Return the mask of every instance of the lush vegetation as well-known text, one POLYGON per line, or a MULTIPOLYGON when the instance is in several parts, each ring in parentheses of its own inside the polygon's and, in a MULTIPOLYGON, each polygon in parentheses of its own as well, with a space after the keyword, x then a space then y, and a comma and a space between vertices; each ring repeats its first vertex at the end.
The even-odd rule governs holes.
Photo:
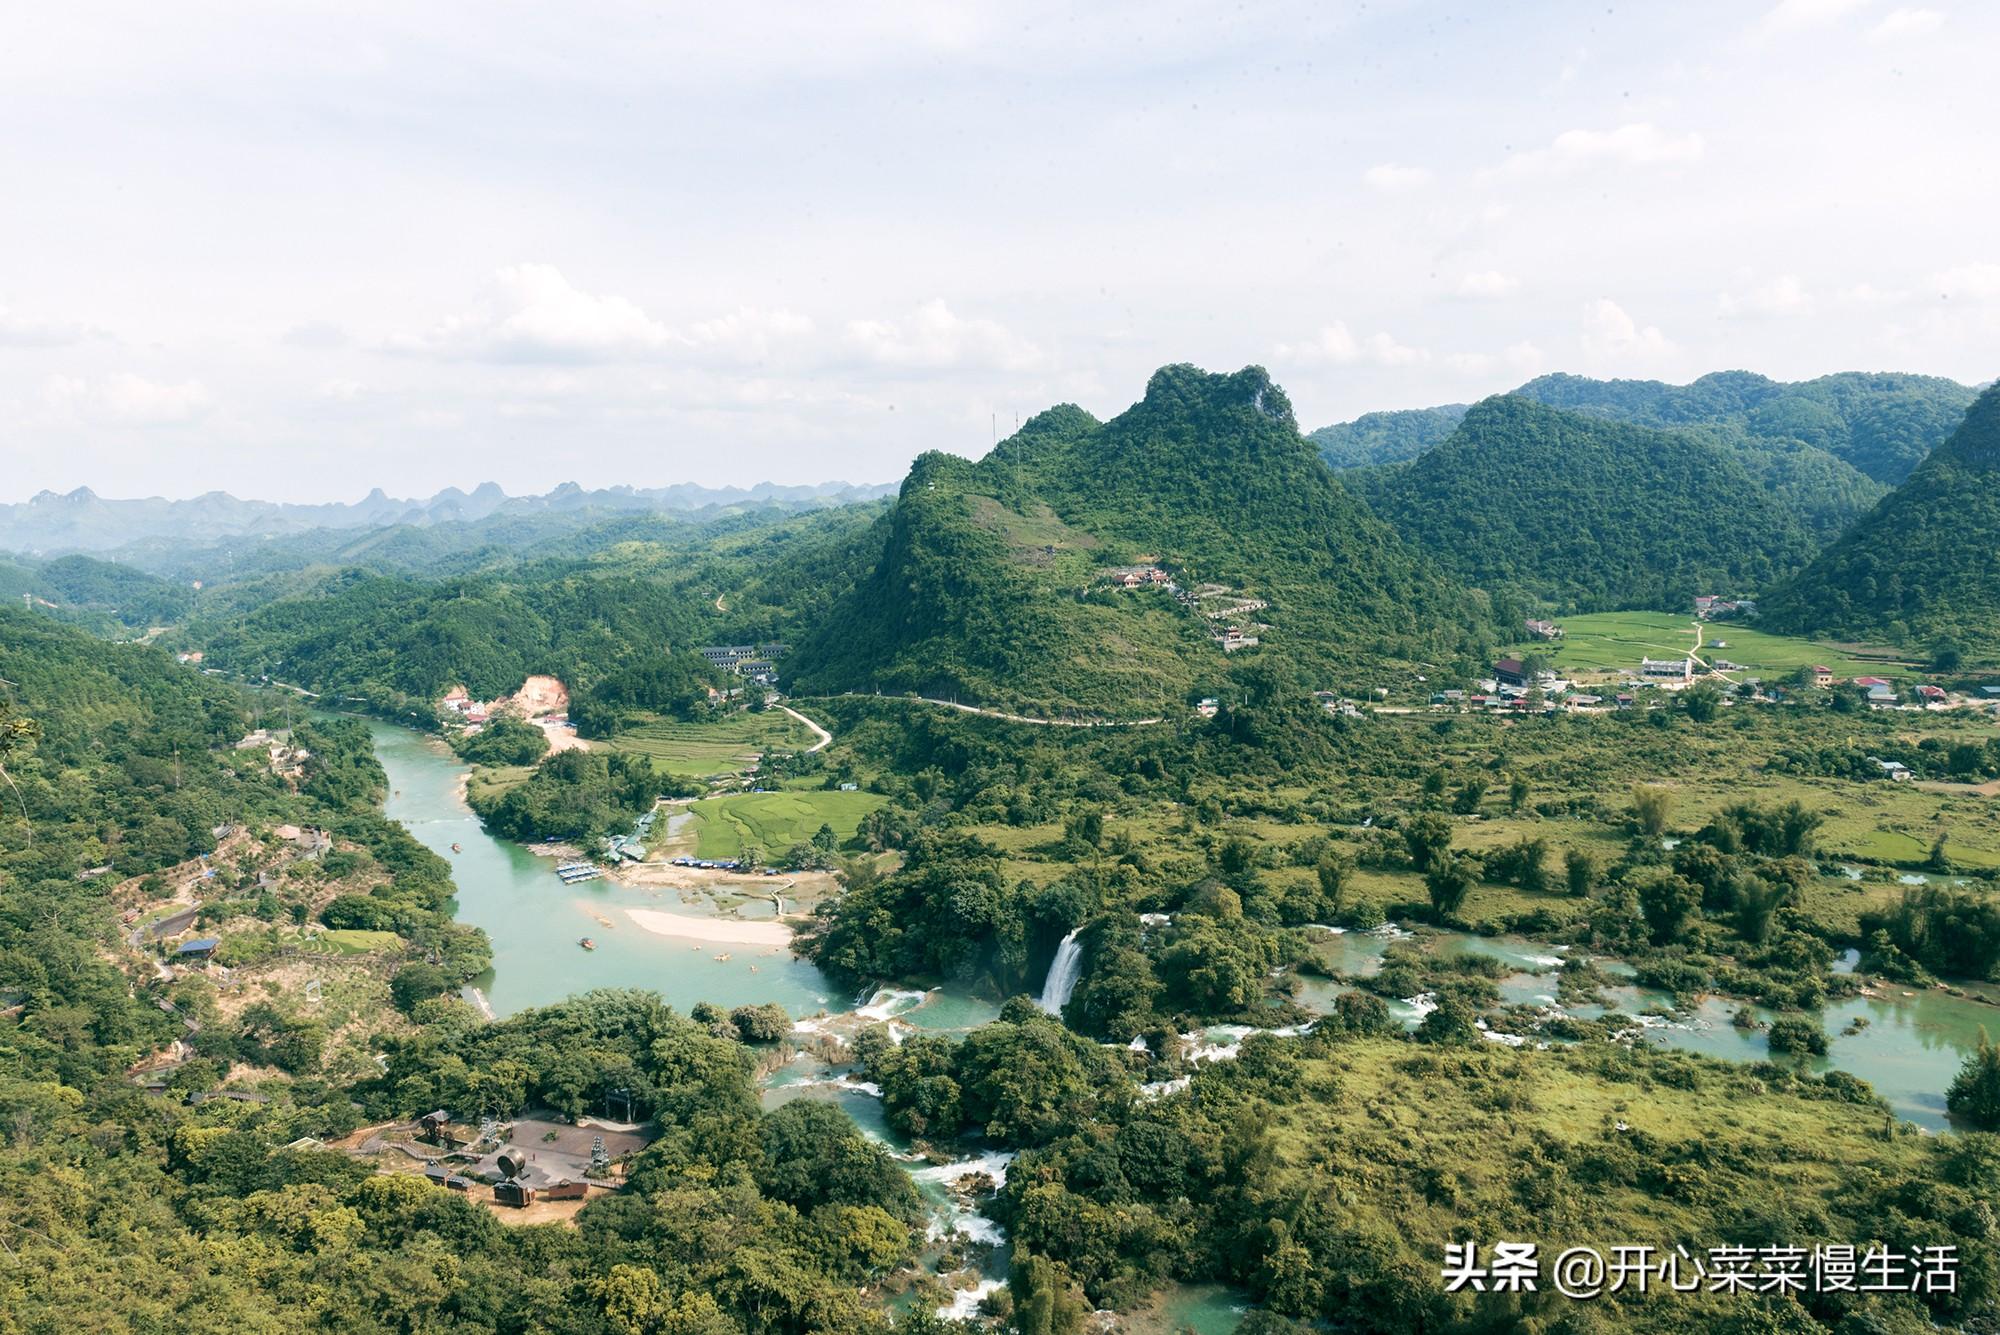
POLYGON ((1106 423, 1068 405, 1040 414, 976 465, 941 453, 918 459, 885 526, 882 556, 848 602, 799 648, 798 681, 806 689, 914 692, 1045 711, 1084 710, 1120 717, 1182 703, 1226 679, 1226 665, 1209 638, 1216 621, 1178 605, 1162 591, 1105 589, 1104 567, 1151 557, 1164 565, 1187 590, 1208 582, 1270 604, 1240 619, 1268 622, 1265 644, 1327 679, 1385 660, 1428 661, 1470 655, 1492 631, 1483 610, 1358 506, 1336 483, 1298 432, 1284 394, 1256 367, 1225 377, 1178 365, 1156 372, 1141 403, 1106 423))
POLYGON ((1648 430, 1502 397, 1476 404, 1449 440, 1370 487, 1370 502, 1413 544, 1429 552, 1470 582, 1505 596, 1512 608, 1549 605, 1565 612, 1687 605, 1698 591, 1759 589, 1804 564, 1812 542, 1803 524, 1726 453, 1686 435, 1648 430))
POLYGON ((635 818, 651 808, 659 797, 692 795, 698 788, 655 769, 648 757, 626 753, 571 749, 549 756, 524 782, 495 793, 472 792, 471 803, 489 828, 504 837, 525 842, 546 839, 584 841, 629 830, 635 818))
POLYGON ((1973 405, 1952 437, 1927 458, 1897 490, 1792 581, 1768 598, 1764 617, 1775 628, 1847 638, 1879 639, 1915 647, 1953 667, 1967 654, 1983 662, 2000 661, 2000 575, 1993 556, 2000 547, 2000 392, 1990 388, 1973 405))
POLYGON ((1597 380, 1568 374, 1542 376, 1514 392, 1549 405, 1659 427, 1705 426, 1742 437, 1749 446, 1801 445, 1830 454, 1880 484, 1896 486, 1950 433, 1974 396, 1966 386, 1942 378, 1900 374, 1842 373, 1787 385, 1750 372, 1734 371, 1706 375, 1682 387, 1654 381, 1597 380))
POLYGON ((1347 422, 1314 430, 1308 437, 1331 468, 1343 469, 1404 462, 1413 459, 1448 437, 1458 426, 1469 406, 1455 403, 1432 408, 1369 413, 1347 422))

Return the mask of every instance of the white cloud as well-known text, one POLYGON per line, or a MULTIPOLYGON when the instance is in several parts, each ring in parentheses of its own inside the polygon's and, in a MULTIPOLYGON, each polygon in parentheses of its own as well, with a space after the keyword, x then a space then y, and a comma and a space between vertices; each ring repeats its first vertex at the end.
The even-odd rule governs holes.
POLYGON ((522 263, 498 270, 479 306, 465 314, 447 318, 424 334, 395 336, 388 345, 396 350, 454 358, 508 362, 600 362, 625 360, 658 352, 673 341, 669 330, 628 299, 619 296, 592 294, 576 287, 552 264, 522 263))
POLYGON ((316 396, 324 400, 336 402, 351 402, 361 395, 365 387, 359 381, 343 378, 334 378, 323 382, 316 388, 316 396))
POLYGON ((58 414, 87 422, 136 426, 158 426, 184 424, 204 416, 214 404, 206 388, 197 380, 173 384, 152 381, 130 373, 120 373, 97 379, 63 376, 51 377, 45 388, 45 399, 58 414))
POLYGON ((1483 298, 1504 297, 1516 291, 1520 285, 1519 279, 1511 275, 1489 270, 1466 273, 1460 280, 1458 291, 1461 296, 1483 298))
POLYGON ((1539 372, 1546 363, 1545 355, 1540 347, 1529 341, 1518 341, 1499 354, 1477 353, 1459 353, 1449 355, 1442 360, 1452 369, 1470 375, 1485 375, 1504 368, 1514 374, 1530 377, 1539 372))
POLYGON ((599 364, 655 358, 677 351, 707 352, 746 360, 762 360, 780 344, 812 334, 811 319, 789 309, 763 310, 748 307, 680 329, 670 327, 624 296, 588 292, 576 286, 554 265, 525 262, 498 270, 478 304, 469 312, 443 320, 426 333, 394 336, 387 344, 393 350, 456 359, 533 364, 599 364))
POLYGON ((1586 304, 1580 345, 1585 356, 1597 361, 1626 362, 1643 361, 1673 353, 1676 348, 1658 327, 1641 325, 1617 303, 1607 298, 1601 298, 1586 304))
POLYGON ((1776 6, 1764 15, 1754 30, 1756 36, 1770 38, 1824 26, 1850 13, 1866 7, 1872 0, 1781 0, 1776 6))
POLYGON ((0 346, 25 347, 49 347, 75 343, 88 336, 91 331, 81 325, 35 319, 15 310, 4 303, 0 303, 0 346))
POLYGON ((1706 147, 1699 133, 1674 134, 1648 122, 1633 122, 1611 130, 1572 129, 1559 134, 1547 147, 1514 154, 1498 169, 1500 173, 1526 175, 1561 175, 1605 166, 1636 167, 1683 165, 1700 161, 1706 147))
POLYGON ((785 309, 765 310, 743 307, 728 315, 697 323, 690 327, 686 337, 693 344, 753 359, 766 358, 780 344, 804 338, 812 334, 815 325, 807 316, 785 309))
POLYGON ((1431 183, 1434 177, 1430 170, 1422 167, 1385 163, 1370 167, 1363 174, 1364 183, 1374 189, 1387 193, 1399 193, 1419 189, 1431 183))
POLYGON ((869 360, 883 365, 919 369, 958 367, 983 367, 1007 370, 1024 370, 1040 361, 1040 349, 992 320, 958 317, 942 299, 933 299, 899 320, 857 320, 847 323, 847 344, 869 360))
POLYGON ((1900 289, 1883 289, 1862 281, 1838 292, 1836 299, 1842 305, 1865 307, 1876 307, 1900 304, 1910 299, 1910 292, 1900 289))
POLYGON ((1898 8, 1890 13, 1870 31, 1870 39, 1879 43, 1926 35, 1937 31, 1945 22, 1945 15, 1937 10, 1925 8, 1898 8))
POLYGON ((1934 275, 1933 284, 1941 296, 1954 300, 1983 301, 2000 299, 2000 263, 1980 262, 1958 266, 1934 275))
POLYGON ((1722 293, 1718 299, 1718 309, 1724 316, 1773 316, 1802 313, 1811 308, 1812 300, 1798 277, 1788 274, 1778 276, 1743 293, 1722 293))
POLYGON ((1364 338, 1356 338, 1344 322, 1337 321, 1321 328, 1313 338, 1298 344, 1279 344, 1275 353, 1278 360, 1303 364, 1328 363, 1339 365, 1366 363, 1383 366, 1403 366, 1427 361, 1430 355, 1424 350, 1404 345, 1386 332, 1377 332, 1364 338))

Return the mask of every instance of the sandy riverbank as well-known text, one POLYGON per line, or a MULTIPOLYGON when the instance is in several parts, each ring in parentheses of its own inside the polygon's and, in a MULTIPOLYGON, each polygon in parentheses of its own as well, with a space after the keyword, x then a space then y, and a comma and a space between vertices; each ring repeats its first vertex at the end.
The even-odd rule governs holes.
POLYGON ((789 925, 781 921, 704 917, 641 908, 627 908, 623 911, 637 925, 647 931, 665 936, 716 943, 765 946, 790 944, 794 932, 789 925))

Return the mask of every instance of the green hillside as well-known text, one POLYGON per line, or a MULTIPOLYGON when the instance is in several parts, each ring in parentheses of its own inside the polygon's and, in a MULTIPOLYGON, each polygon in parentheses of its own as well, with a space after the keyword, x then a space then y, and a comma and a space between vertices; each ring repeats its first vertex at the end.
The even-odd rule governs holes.
POLYGON ((1343 469, 1401 462, 1411 460, 1449 436, 1463 418, 1469 405, 1454 404, 1428 408, 1367 413, 1349 422, 1324 427, 1310 433, 1308 438, 1319 450, 1322 458, 1333 468, 1343 469))
POLYGON ((1658 427, 1711 426, 1729 428, 1756 442, 1795 441, 1827 452, 1879 483, 1893 486, 1909 475, 1919 461, 1949 434, 1973 398, 1974 390, 1945 378, 1889 373, 1844 373, 1788 384, 1749 372, 1730 371, 1706 375, 1682 387, 1656 381, 1600 380, 1565 374, 1544 375, 1520 387, 1514 393, 1553 406, 1658 427))
POLYGON ((1908 480, 1766 603, 1763 616, 1770 628, 1856 639, 1877 638, 1934 649, 1956 647, 1982 660, 2000 660, 2000 388, 1989 388, 1970 408, 1956 432, 1915 470, 1908 480))
POLYGON ((939 453, 918 459, 885 526, 881 560, 797 655, 800 689, 917 692, 1036 712, 1151 713, 1225 679, 1230 664, 1212 633, 1232 623, 1263 641, 1261 652, 1328 684, 1383 660, 1434 661, 1470 651, 1490 623, 1430 562, 1410 550, 1338 485, 1297 430, 1289 403, 1260 367, 1222 376, 1174 365, 1153 375, 1143 401, 1105 423, 1070 405, 1043 412, 977 464, 939 453), (1164 588, 1111 588, 1108 573, 1122 566, 1156 564, 1200 603, 1191 607, 1164 588), (1227 614, 1245 599, 1268 604, 1227 614))
POLYGON ((1410 541, 1477 586, 1573 610, 1677 606, 1704 589, 1755 590, 1799 567, 1810 553, 1812 542, 1798 516, 1774 499, 1727 451, 1688 434, 1656 431, 1549 408, 1512 395, 1476 404, 1451 438, 1405 467, 1373 478, 1370 501, 1410 541))

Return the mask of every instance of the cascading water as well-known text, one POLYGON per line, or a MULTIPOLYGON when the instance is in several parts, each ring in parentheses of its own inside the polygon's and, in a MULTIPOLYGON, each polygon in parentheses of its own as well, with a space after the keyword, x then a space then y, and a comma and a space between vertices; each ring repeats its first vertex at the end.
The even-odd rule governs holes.
POLYGON ((1051 963, 1038 1003, 1039 1008, 1050 1014, 1059 1014, 1068 1002, 1080 975, 1081 965, 1081 947, 1078 941, 1081 928, 1071 931, 1062 939, 1051 963))

